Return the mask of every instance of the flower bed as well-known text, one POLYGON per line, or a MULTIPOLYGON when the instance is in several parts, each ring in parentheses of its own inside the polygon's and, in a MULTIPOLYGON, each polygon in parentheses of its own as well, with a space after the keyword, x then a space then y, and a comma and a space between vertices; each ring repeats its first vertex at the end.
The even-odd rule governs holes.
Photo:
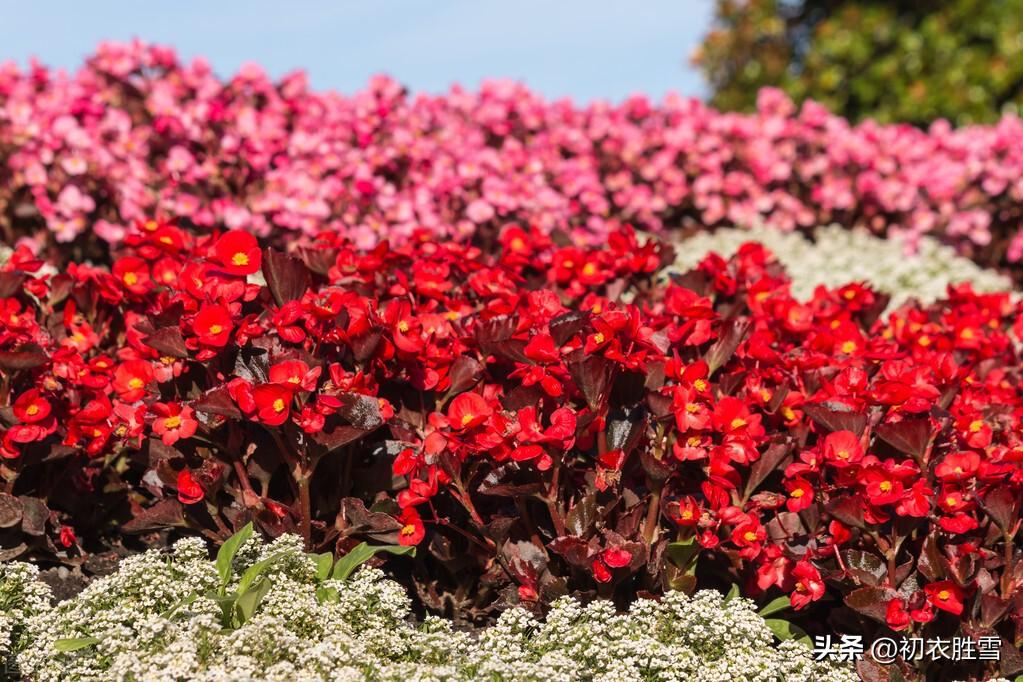
POLYGON ((6 558, 26 554, 76 562, 113 521, 128 532, 183 527, 221 541, 249 519, 270 536, 297 531, 309 546, 344 554, 363 541, 420 547, 417 557, 400 568, 421 606, 484 623, 512 603, 539 610, 567 595, 607 598, 624 607, 643 594, 736 586, 760 603, 787 596, 795 623, 814 635, 853 627, 867 637, 892 630, 922 634, 954 632, 1003 638, 1003 661, 963 670, 968 674, 1018 671, 1023 578, 1017 570, 1023 472, 1019 347, 1023 322, 1007 293, 977 294, 964 284, 930 306, 906 305, 879 320, 886 298, 861 284, 817 290, 808 302, 792 298, 783 269, 760 245, 746 245, 729 261, 710 255, 693 271, 661 285, 657 275, 675 256, 656 239, 640 246, 631 230, 616 231, 599 247, 559 246, 539 230, 505 229, 496 255, 456 242, 418 241, 360 251, 337 233, 288 255, 259 246, 242 230, 204 235, 163 223, 126 239, 109 270, 81 264, 51 277, 26 249, 15 250, 3 268, 0 361, 5 370, 1 471, 12 494, 0 493, 0 517, 6 558))
POLYGON ((800 233, 786 233, 764 227, 749 229, 727 228, 695 235, 676 244, 677 257, 673 266, 663 272, 681 274, 697 266, 711 251, 728 258, 747 242, 759 242, 780 260, 792 281, 791 288, 794 297, 802 301, 811 298, 817 286, 839 288, 851 282, 864 282, 891 297, 889 308, 897 307, 912 298, 929 304, 946 297, 948 285, 969 282, 974 290, 980 292, 1010 291, 1012 286, 1007 278, 993 271, 983 269, 967 259, 956 255, 953 249, 925 236, 917 242, 915 251, 898 238, 882 239, 861 230, 849 230, 836 225, 818 228, 812 235, 812 241, 800 233))
POLYGON ((763 223, 785 231, 835 222, 911 239, 930 233, 987 265, 1018 261, 1023 251, 1019 228, 1023 212, 1023 122, 1009 115, 995 125, 954 129, 939 121, 926 132, 905 126, 853 125, 811 103, 798 110, 776 91, 763 90, 756 115, 723 114, 694 101, 670 98, 658 105, 638 96, 619 105, 548 102, 521 86, 503 82, 486 84, 478 93, 455 89, 443 96, 410 96, 395 82, 380 77, 351 97, 311 91, 300 73, 272 83, 257 66, 247 66, 230 79, 220 80, 202 59, 182 65, 170 49, 136 43, 104 45, 71 77, 36 66, 22 72, 11 64, 0 69, 0 219, 7 243, 47 227, 57 241, 76 244, 55 253, 103 259, 106 242, 115 244, 152 216, 172 216, 202 228, 242 228, 282 244, 294 233, 311 238, 324 229, 346 235, 362 246, 406 241, 419 226, 438 236, 487 240, 509 221, 597 243, 624 221, 649 230, 763 223))
POLYGON ((364 568, 346 580, 330 576, 317 557, 302 554, 300 537, 284 536, 268 546, 253 540, 241 546, 233 561, 211 563, 200 540, 181 540, 169 555, 154 550, 125 561, 116 573, 93 584, 76 597, 50 608, 45 585, 32 581, 34 568, 24 564, 0 565, 0 624, 13 617, 20 621, 19 630, 0 647, 12 668, 39 682, 94 679, 196 680, 255 679, 278 680, 501 680, 506 682, 688 680, 856 680, 850 669, 813 661, 809 649, 791 640, 775 647, 772 632, 747 599, 724 600, 720 593, 705 590, 691 598, 674 591, 659 601, 639 600, 620 616, 608 601, 595 601, 586 606, 566 597, 555 603, 543 621, 519 607, 504 612, 495 625, 472 634, 453 629, 451 622, 431 616, 418 626, 410 622, 410 602, 402 587, 374 568, 364 568), (215 595, 238 595, 246 576, 261 563, 266 565, 247 594, 259 594, 252 607, 225 612, 215 595))

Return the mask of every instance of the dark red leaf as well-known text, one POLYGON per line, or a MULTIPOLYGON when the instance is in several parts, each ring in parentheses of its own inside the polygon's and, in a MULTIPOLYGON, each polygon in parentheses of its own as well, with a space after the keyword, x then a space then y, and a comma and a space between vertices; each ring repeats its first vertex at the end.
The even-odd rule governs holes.
POLYGON ((147 336, 144 341, 146 345, 154 349, 162 355, 178 358, 188 358, 188 352, 181 332, 179 328, 175 326, 169 326, 157 330, 147 336))
POLYGON ((310 284, 310 274, 308 269, 302 261, 279 251, 268 248, 264 250, 262 268, 264 277, 271 292, 278 305, 283 305, 290 301, 300 299, 310 284))
POLYGON ((848 430, 861 437, 867 423, 867 415, 859 412, 837 410, 823 404, 810 404, 803 406, 804 412, 819 426, 829 432, 848 430))
POLYGON ((932 433, 932 429, 929 419, 908 419, 895 423, 879 424, 873 432, 881 439, 899 451, 911 456, 915 459, 920 460, 926 451, 928 443, 932 433))
POLYGON ((30 344, 15 350, 0 352, 0 368, 11 370, 20 370, 29 369, 45 365, 49 361, 49 357, 38 345, 30 344))

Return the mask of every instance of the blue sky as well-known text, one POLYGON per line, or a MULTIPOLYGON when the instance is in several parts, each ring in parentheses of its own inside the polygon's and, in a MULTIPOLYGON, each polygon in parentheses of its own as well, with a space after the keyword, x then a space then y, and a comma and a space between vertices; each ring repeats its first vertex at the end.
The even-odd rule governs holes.
POLYGON ((440 92, 456 81, 471 88, 487 77, 509 77, 523 81, 549 98, 570 96, 581 102, 597 98, 617 100, 639 91, 658 98, 669 90, 699 96, 706 91, 700 77, 687 60, 711 21, 712 0, 646 0, 634 3, 587 0, 515 0, 499 2, 461 0, 340 2, 293 0, 231 2, 226 0, 99 0, 95 2, 68 0, 0 0, 0 61, 11 59, 23 64, 33 55, 48 65, 74 69, 101 39, 127 40, 134 37, 175 46, 182 57, 205 55, 221 75, 230 74, 246 61, 256 61, 275 76, 296 68, 305 68, 314 86, 348 92, 361 88, 373 73, 388 73, 415 91, 440 92))

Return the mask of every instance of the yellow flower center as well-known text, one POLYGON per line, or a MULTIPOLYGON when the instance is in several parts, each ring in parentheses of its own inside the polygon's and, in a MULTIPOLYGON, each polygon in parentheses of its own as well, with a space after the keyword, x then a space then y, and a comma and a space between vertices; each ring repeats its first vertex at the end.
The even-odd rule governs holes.
POLYGON ((688 509, 682 511, 680 515, 681 519, 688 520, 692 519, 693 515, 692 511, 688 509))
POLYGON ((176 415, 171 416, 166 418, 164 423, 167 428, 174 429, 181 425, 181 420, 180 416, 176 415))
POLYGON ((522 251, 525 247, 525 242, 521 238, 515 237, 510 243, 510 248, 515 251, 522 251))
POLYGON ((690 413, 696 413, 699 409, 699 405, 695 403, 687 403, 685 407, 686 411, 690 413))
POLYGON ((937 596, 939 600, 944 601, 948 600, 952 596, 948 590, 942 590, 938 592, 937 596))
POLYGON ((969 431, 973 433, 977 433, 983 428, 984 424, 983 420, 974 420, 969 426, 969 431))
POLYGON ((407 537, 412 536, 416 531, 416 527, 412 524, 404 525, 400 531, 400 535, 407 537))
POLYGON ((593 339, 596 344, 601 344, 603 343, 605 339, 604 335, 600 332, 596 332, 598 333, 594 334, 593 339))
POLYGON ((882 481, 879 485, 880 490, 884 492, 889 492, 892 488, 891 482, 887 481, 882 481))
POLYGON ((137 377, 133 377, 133 378, 129 380, 128 384, 129 388, 134 389, 138 389, 142 387, 144 383, 141 379, 137 377))
POLYGON ((945 501, 947 506, 952 507, 956 506, 957 502, 956 498, 952 497, 953 496, 948 496, 945 501))
POLYGON ((924 335, 919 338, 918 341, 919 345, 926 347, 931 344, 931 340, 928 336, 924 335))
POLYGON ((26 413, 31 416, 35 415, 41 410, 38 406, 34 404, 30 404, 26 409, 26 413))
POLYGON ((409 324, 403 320, 398 323, 397 327, 400 332, 405 333, 409 331, 409 324))
POLYGON ((752 531, 747 531, 743 536, 746 541, 751 542, 756 541, 757 537, 756 533, 752 531))
POLYGON ((742 418, 736 417, 731 421, 730 425, 731 429, 738 429, 743 427, 747 424, 746 420, 742 418))
POLYGON ((219 334, 223 331, 223 327, 219 324, 215 324, 210 326, 209 331, 210 333, 215 335, 219 334))
POLYGON ((857 346, 854 341, 847 341, 842 344, 841 348, 842 352, 846 354, 850 354, 856 350, 857 346))
POLYGON ((468 413, 462 416, 461 422, 461 426, 465 427, 472 422, 475 417, 472 413, 468 413))
POLYGON ((279 413, 285 410, 285 403, 283 399, 279 398, 273 402, 272 406, 275 411, 279 413))
POLYGON ((587 276, 592 276, 597 270, 596 266, 592 263, 588 263, 582 268, 582 273, 587 276))
POLYGON ((233 255, 231 260, 234 265, 239 266, 244 266, 249 264, 249 259, 248 255, 242 252, 238 252, 233 255))
POLYGON ((132 272, 127 272, 123 277, 123 281, 129 286, 133 286, 138 282, 138 278, 136 274, 132 272))
POLYGON ((791 408, 786 406, 782 410, 782 414, 785 419, 790 421, 795 418, 795 413, 791 408))
POLYGON ((696 379, 693 384, 697 391, 701 392, 706 390, 708 385, 706 381, 702 379, 696 379))
POLYGON ((794 498, 800 498, 805 495, 805 491, 801 488, 797 488, 792 490, 790 494, 794 498))

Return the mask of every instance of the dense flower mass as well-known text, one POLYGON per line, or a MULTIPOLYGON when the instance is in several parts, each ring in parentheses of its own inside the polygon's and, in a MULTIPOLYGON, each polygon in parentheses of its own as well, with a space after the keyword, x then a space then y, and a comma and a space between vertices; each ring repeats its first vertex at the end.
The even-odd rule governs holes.
POLYGON ((723 228, 712 232, 699 233, 676 243, 676 263, 664 272, 681 274, 696 266, 712 251, 728 258, 749 241, 761 243, 779 259, 791 279, 791 291, 797 299, 809 299, 817 285, 838 288, 851 282, 862 281, 891 297, 889 307, 894 308, 912 298, 929 304, 945 297, 948 285, 969 282, 976 292, 1008 291, 1012 288, 1009 279, 991 270, 982 268, 930 237, 921 237, 913 253, 901 239, 876 237, 863 230, 849 230, 836 225, 818 228, 811 234, 812 240, 799 233, 785 233, 765 227, 746 229, 723 228))
MULTIPOLYGON (((6 379, 0 421, 1 471, 8 487, 0 496, 5 546, 70 559, 82 552, 77 539, 118 519, 126 531, 185 526, 221 540, 247 519, 272 536, 295 530, 309 546, 348 551, 362 539, 421 549, 410 569, 423 605, 483 622, 508 602, 538 609, 564 595, 596 595, 628 602, 639 594, 735 583, 757 600, 786 596, 807 630, 822 631, 825 612, 863 620, 865 628, 999 635, 1011 650, 1021 642, 1023 580, 1016 540, 1023 515, 1023 390, 1019 381, 1023 315, 1007 293, 979 294, 963 283, 931 305, 905 304, 881 319, 887 298, 863 284, 817 289, 809 300, 795 299, 781 265, 761 245, 746 244, 729 260, 710 254, 695 269, 664 282, 658 273, 675 259, 669 246, 622 228, 599 247, 565 246, 536 228, 506 227, 497 237, 497 253, 421 235, 403 245, 359 249, 338 232, 290 250, 255 249, 244 231, 197 233, 165 220, 159 227, 134 226, 114 252, 111 269, 75 263, 56 273, 22 245, 0 270, 0 361, 6 379)), ((1006 653, 1001 673, 1023 664, 1006 653)))
POLYGON ((301 554, 299 538, 284 536, 271 545, 245 544, 233 564, 238 575, 260 562, 272 562, 265 574, 267 589, 245 622, 224 628, 221 605, 205 596, 183 604, 182 597, 217 584, 218 572, 198 540, 180 541, 169 555, 153 551, 124 562, 116 573, 94 583, 76 597, 51 609, 46 586, 33 580, 35 568, 25 564, 0 564, 0 655, 9 667, 36 681, 114 679, 159 680, 390 681, 420 680, 526 682, 624 682, 706 680, 848 682, 857 679, 850 666, 814 662, 809 649, 791 641, 775 647, 771 631, 747 599, 724 600, 718 592, 704 591, 691 598, 674 591, 659 602, 640 600, 622 615, 606 600, 584 606, 569 597, 558 601, 543 621, 523 609, 507 610, 494 625, 474 635, 454 629, 451 622, 433 616, 416 628, 409 623, 410 603, 403 589, 374 568, 364 568, 347 581, 321 578, 313 557, 301 554), (15 631, 6 626, 16 617, 20 621, 15 631))
MULTIPOLYGON (((158 236, 158 244, 172 248, 175 237, 163 220, 172 217, 204 229, 244 229, 282 244, 290 232, 310 239, 323 230, 343 234, 362 247, 407 241, 418 227, 443 237, 489 236, 508 221, 572 235, 577 240, 597 242, 625 221, 641 229, 759 224, 787 231, 834 222, 914 239, 934 234, 991 265, 1023 257, 1023 121, 1008 115, 995 125, 954 129, 940 121, 925 131, 901 125, 851 124, 810 102, 798 110, 778 91, 762 90, 755 115, 720 113, 696 101, 670 97, 658 104, 637 96, 618 105, 548 102, 522 86, 492 81, 474 93, 455 88, 443 96, 410 95, 389 78, 374 78, 365 90, 349 96, 311 91, 299 72, 274 82, 255 64, 222 81, 203 59, 181 64, 171 49, 138 43, 104 45, 71 77, 36 64, 23 71, 11 63, 0 68, 0 223, 10 244, 16 236, 42 237, 46 227, 58 242, 82 241, 86 253, 100 252, 99 243, 119 244, 138 228, 158 236)), ((256 272, 260 263, 251 243, 236 235, 219 246, 213 264, 230 274, 256 272)), ((137 272, 126 262, 119 273, 137 295, 167 271, 137 272)))

